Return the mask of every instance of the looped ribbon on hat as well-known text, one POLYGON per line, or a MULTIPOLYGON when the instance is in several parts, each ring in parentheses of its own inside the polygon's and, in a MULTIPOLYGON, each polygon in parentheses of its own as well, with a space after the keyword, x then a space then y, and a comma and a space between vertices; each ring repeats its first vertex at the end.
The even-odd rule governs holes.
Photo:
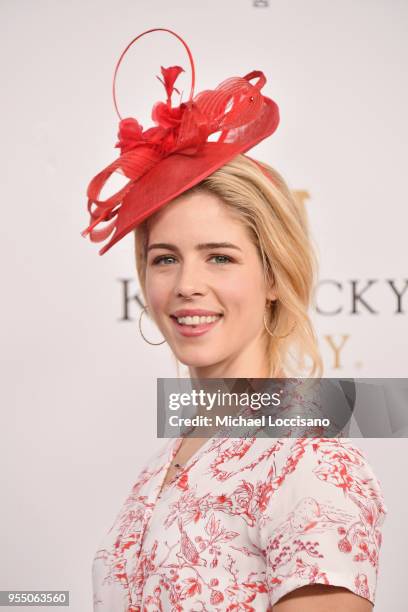
POLYGON ((152 116, 155 126, 144 131, 142 127, 136 119, 130 117, 121 120, 119 124, 118 141, 115 146, 121 150, 119 158, 109 165, 92 179, 87 189, 88 203, 87 208, 91 218, 91 224, 82 232, 83 237, 90 233, 91 242, 100 242, 108 238, 115 227, 116 219, 123 200, 138 180, 164 158, 175 153, 191 156, 197 155, 208 140, 209 136, 220 132, 217 143, 235 142, 240 139, 240 129, 256 120, 262 111, 263 101, 261 90, 267 80, 261 71, 254 71, 243 77, 234 77, 226 80, 213 90, 206 90, 178 106, 172 107, 172 96, 174 91, 179 93, 175 86, 176 81, 183 69, 179 65, 166 68, 161 68, 161 77, 157 77, 164 85, 167 97, 166 102, 157 102, 153 107, 152 116), (130 179, 126 185, 105 200, 99 199, 101 191, 114 171, 118 172, 130 179), (100 223, 108 223, 102 228, 94 229, 100 223), (256 78, 255 84, 250 83, 256 78))

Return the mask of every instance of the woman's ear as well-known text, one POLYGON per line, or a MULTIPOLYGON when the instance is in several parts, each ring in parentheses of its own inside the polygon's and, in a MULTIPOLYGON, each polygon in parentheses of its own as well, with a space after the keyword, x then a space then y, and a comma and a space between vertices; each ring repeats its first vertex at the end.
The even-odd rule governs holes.
POLYGON ((270 288, 267 292, 266 296, 268 301, 273 302, 277 301, 278 297, 277 296, 277 292, 275 288, 270 288))

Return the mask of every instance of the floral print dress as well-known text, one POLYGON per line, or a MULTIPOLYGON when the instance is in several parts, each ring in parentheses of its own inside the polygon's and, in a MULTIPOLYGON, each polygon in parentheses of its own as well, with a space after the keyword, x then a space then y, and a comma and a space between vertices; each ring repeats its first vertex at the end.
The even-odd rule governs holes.
POLYGON ((379 483, 361 451, 346 438, 277 438, 210 438, 187 463, 178 479, 162 487, 167 470, 183 439, 170 439, 141 472, 107 536, 98 548, 93 564, 94 612, 193 612, 272 611, 273 606, 282 596, 302 586, 316 583, 341 586, 374 603, 378 574, 382 524, 387 513, 379 483))

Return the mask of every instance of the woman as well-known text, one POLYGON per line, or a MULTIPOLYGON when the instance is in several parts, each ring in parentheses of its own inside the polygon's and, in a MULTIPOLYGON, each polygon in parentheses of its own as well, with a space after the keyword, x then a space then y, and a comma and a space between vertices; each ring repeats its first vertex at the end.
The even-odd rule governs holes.
MULTIPOLYGON (((94 561, 94 610, 104 612, 159 610, 184 611, 271 610, 285 612, 322 610, 368 612, 374 605, 382 523, 386 512, 379 484, 362 453, 345 438, 264 438, 255 436, 238 438, 213 436, 209 438, 183 437, 172 439, 146 464, 94 561)), ((95 224, 122 215, 107 228, 116 231, 107 248, 129 231, 135 230, 137 272, 147 308, 177 359, 188 367, 193 382, 219 378, 259 379, 287 376, 292 373, 321 374, 322 365, 308 311, 315 278, 315 262, 305 218, 281 176, 275 170, 243 155, 249 141, 242 147, 243 109, 235 117, 238 147, 225 156, 221 146, 214 171, 213 156, 202 143, 194 150, 192 137, 185 146, 183 164, 178 160, 181 125, 192 123, 169 105, 152 113, 162 131, 138 140, 139 144, 129 150, 129 119, 119 135, 123 158, 95 178, 88 192, 98 211, 90 212, 95 224), (98 201, 101 184, 114 168, 125 169, 137 198, 122 190, 119 214, 116 201, 98 201), (131 174, 123 157, 131 151, 144 162, 153 149, 148 172, 131 174), (160 158, 155 158, 157 139, 161 141, 160 158)), ((209 117, 207 99, 197 104, 192 112, 209 117)), ((175 86, 171 76, 163 73, 167 94, 175 86)), ((260 114, 265 119, 265 107, 255 98, 260 114)))

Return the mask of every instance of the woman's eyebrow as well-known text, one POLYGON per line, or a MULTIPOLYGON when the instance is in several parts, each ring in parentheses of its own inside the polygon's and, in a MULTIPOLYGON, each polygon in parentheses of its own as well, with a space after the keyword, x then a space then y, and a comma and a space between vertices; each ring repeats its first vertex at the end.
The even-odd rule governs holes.
MULTIPOLYGON (((202 250, 222 248, 229 248, 238 250, 242 251, 238 246, 228 242, 210 242, 206 243, 201 243, 194 247, 198 250, 202 250)), ((155 243, 148 246, 147 251, 154 249, 165 249, 172 250, 176 252, 180 252, 177 246, 169 243, 155 243)))

